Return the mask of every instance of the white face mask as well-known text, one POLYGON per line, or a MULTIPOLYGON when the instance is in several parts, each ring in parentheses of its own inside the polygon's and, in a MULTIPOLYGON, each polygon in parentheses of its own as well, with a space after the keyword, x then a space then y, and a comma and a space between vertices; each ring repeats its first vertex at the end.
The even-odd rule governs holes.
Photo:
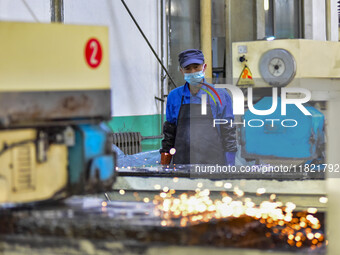
POLYGON ((192 73, 184 73, 184 80, 188 82, 191 85, 195 85, 193 86, 199 85, 204 78, 205 76, 205 74, 203 70, 200 71, 192 73))

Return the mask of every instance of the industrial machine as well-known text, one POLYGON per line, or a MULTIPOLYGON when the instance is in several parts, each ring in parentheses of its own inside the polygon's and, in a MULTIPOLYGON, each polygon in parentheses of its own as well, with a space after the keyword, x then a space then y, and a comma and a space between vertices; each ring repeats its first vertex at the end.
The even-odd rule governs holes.
POLYGON ((306 88, 312 92, 312 100, 327 100, 328 89, 336 86, 336 82, 335 78, 340 78, 340 67, 337 62, 340 56, 340 48, 337 42, 308 40, 304 39, 281 39, 283 40, 241 42, 233 43, 233 80, 236 85, 245 63, 251 71, 254 82, 254 88, 289 87, 302 87, 306 88), (319 94, 324 94, 323 99, 319 94))
POLYGON ((114 179, 115 161, 108 132, 102 122, 111 118, 111 97, 109 76, 108 31, 107 27, 49 24, 0 22, 1 51, 0 76, 0 203, 22 203, 64 198, 68 195, 95 192, 111 189, 114 179))
POLYGON ((239 42, 233 44, 233 83, 242 88, 252 88, 254 108, 260 110, 269 110, 273 104, 274 88, 278 94, 278 100, 276 110, 267 115, 257 115, 247 110, 244 116, 245 122, 256 119, 264 124, 255 128, 248 125, 242 127, 241 136, 242 152, 244 157, 249 158, 272 160, 277 159, 282 163, 286 159, 289 163, 324 162, 325 143, 324 132, 326 101, 330 99, 332 92, 336 89, 340 73, 338 62, 340 55, 340 48, 338 42, 328 42, 297 39, 286 40, 239 42), (286 115, 281 112, 282 100, 280 92, 287 88, 287 99, 296 99, 307 98, 303 106, 311 115, 306 115, 295 104, 287 104, 286 115), (302 92, 304 88, 310 92, 310 99, 302 92), (245 78, 244 70, 251 74, 245 78), (275 119, 275 125, 272 121, 268 119, 275 119))
MULTIPOLYGON (((92 254, 98 251, 123 254, 171 253, 171 249, 185 253, 197 251, 203 253, 222 252, 226 254, 259 254, 248 249, 269 250, 268 254, 280 254, 284 251, 298 252, 316 249, 325 250, 323 202, 318 198, 324 195, 322 181, 304 182, 283 179, 279 182, 272 179, 272 175, 242 173, 237 175, 227 174, 226 179, 214 180, 191 175, 189 166, 164 167, 158 165, 150 167, 123 167, 117 170, 117 180, 113 191, 94 197, 71 197, 62 203, 27 209, 0 211, 0 235, 4 241, 0 245, 5 250, 16 251, 17 247, 36 253, 46 254, 45 248, 57 247, 59 251, 80 254, 92 254), (258 177, 268 178, 259 182, 258 177), (309 235, 311 239, 304 238, 309 235)), ((24 24, 24 26, 39 28, 36 33, 30 33, 30 49, 12 55, 23 56, 25 52, 34 52, 44 64, 23 58, 19 63, 26 61, 25 68, 6 68, 9 73, 22 72, 16 79, 5 73, 0 79, 1 84, 21 84, 21 91, 10 91, 20 86, 5 87, 11 92, 2 92, 0 100, 1 140, 4 147, 0 150, 2 202, 24 202, 63 197, 67 195, 109 189, 115 173, 114 159, 110 152, 111 143, 100 122, 109 116, 109 88, 106 32, 104 28, 52 25, 40 25, 24 24), (31 42, 42 35, 54 38, 36 47, 31 42), (30 75, 26 79, 22 76, 27 67, 30 75), (45 82, 40 84, 40 79, 31 74, 38 74, 45 82), (46 83, 51 86, 41 92, 46 83), (55 53, 57 60, 51 62, 55 53), (10 103, 15 99, 19 104, 10 103), (7 82, 1 81, 6 76, 7 82), (46 51, 41 53, 39 47, 46 51)), ((313 132, 321 132, 323 115, 313 108, 309 107, 315 118, 301 116, 301 121, 308 123, 313 132)), ((317 146, 313 146, 309 155, 303 146, 302 156, 303 160, 315 154, 317 146)), ((265 98, 262 104, 267 105, 269 99, 265 98)), ((287 133, 285 139, 295 134, 287 133)), ((270 130, 269 134, 276 134, 274 130, 270 130)), ((248 141, 255 143, 251 136, 248 141)), ((23 24, 17 24, 18 30, 23 24)))

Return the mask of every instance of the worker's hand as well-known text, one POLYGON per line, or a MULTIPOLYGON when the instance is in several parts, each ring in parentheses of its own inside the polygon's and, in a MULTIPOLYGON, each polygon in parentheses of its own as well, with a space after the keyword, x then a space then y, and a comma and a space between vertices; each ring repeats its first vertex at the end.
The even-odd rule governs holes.
POLYGON ((171 161, 172 157, 173 156, 169 153, 167 153, 163 152, 162 154, 161 152, 161 165, 169 165, 171 161))
POLYGON ((234 166, 235 164, 235 160, 236 152, 227 152, 225 153, 226 165, 234 166))

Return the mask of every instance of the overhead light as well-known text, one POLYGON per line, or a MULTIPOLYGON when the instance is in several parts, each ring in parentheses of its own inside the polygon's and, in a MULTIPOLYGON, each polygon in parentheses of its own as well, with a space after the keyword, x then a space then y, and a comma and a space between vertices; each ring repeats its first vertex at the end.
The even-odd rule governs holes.
POLYGON ((264 0, 264 10, 267 11, 269 10, 269 0, 264 0))
POLYGON ((276 38, 274 36, 270 36, 265 39, 268 41, 272 41, 276 38))

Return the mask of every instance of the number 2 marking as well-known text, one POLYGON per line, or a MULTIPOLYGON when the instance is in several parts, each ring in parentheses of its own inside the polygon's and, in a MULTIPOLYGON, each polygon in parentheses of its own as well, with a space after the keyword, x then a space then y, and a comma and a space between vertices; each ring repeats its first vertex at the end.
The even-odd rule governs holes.
POLYGON ((90 48, 92 49, 92 53, 90 58, 90 62, 92 65, 96 65, 98 64, 98 60, 96 59, 98 51, 98 45, 96 41, 92 41, 90 44, 90 48))
POLYGON ((100 65, 102 58, 102 48, 100 43, 97 39, 93 38, 90 38, 86 44, 85 49, 85 57, 88 64, 91 68, 96 68, 100 65))

